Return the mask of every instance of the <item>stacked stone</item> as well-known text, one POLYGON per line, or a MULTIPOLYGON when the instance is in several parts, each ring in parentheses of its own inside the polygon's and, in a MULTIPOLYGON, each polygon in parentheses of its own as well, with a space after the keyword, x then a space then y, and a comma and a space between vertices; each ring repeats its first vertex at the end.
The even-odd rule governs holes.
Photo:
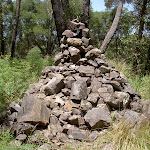
MULTIPOLYGON (((56 55, 54 59, 55 66, 48 66, 42 71, 43 79, 40 79, 38 83, 34 83, 25 94, 23 98, 21 107, 16 106, 11 104, 12 113, 9 117, 9 125, 16 130, 17 134, 23 134, 21 133, 29 134, 38 127, 44 127, 43 132, 44 137, 55 142, 61 141, 65 142, 71 139, 92 141, 96 139, 98 135, 98 131, 102 130, 108 127, 112 120, 112 116, 121 121, 125 121, 131 128, 138 124, 146 115, 141 113, 145 111, 150 111, 150 103, 149 101, 145 104, 141 102, 141 96, 133 90, 126 77, 105 60, 105 56, 101 53, 100 49, 94 48, 91 44, 91 40, 89 37, 89 29, 85 28, 85 25, 77 20, 73 20, 70 24, 70 29, 63 32, 61 42, 61 52, 56 55), (143 111, 143 108, 147 110, 143 111)), ((150 117, 150 112, 147 116, 150 117)))

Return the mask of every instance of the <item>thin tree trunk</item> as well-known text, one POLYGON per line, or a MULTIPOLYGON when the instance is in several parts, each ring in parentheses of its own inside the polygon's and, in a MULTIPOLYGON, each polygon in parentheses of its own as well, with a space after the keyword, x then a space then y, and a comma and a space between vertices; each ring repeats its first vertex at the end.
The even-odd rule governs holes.
POLYGON ((89 12, 90 4, 90 0, 82 0, 82 9, 81 18, 81 22, 84 23, 87 28, 88 28, 89 24, 89 12))
POLYGON ((48 7, 48 0, 47 3, 47 11, 49 15, 50 20, 49 27, 48 41, 47 44, 47 55, 51 56, 50 55, 52 54, 51 47, 51 41, 52 27, 52 23, 53 15, 53 11, 52 10, 50 11, 48 7))
POLYGON ((68 28, 71 17, 70 12, 69 4, 69 0, 61 0, 62 6, 64 13, 65 23, 67 28, 68 28))
POLYGON ((55 22, 57 33, 57 35, 59 43, 60 45, 60 40, 62 36, 62 34, 66 28, 65 22, 64 19, 63 11, 61 1, 59 0, 51 0, 53 12, 54 16, 55 22))
POLYGON ((146 12, 146 6, 148 1, 146 0, 144 0, 143 3, 140 15, 140 22, 138 35, 137 39, 138 41, 138 45, 136 46, 134 58, 133 63, 133 71, 136 72, 137 72, 138 68, 138 61, 140 53, 140 43, 143 35, 144 25, 145 21, 144 23, 144 19, 146 12))
POLYGON ((145 69, 146 71, 150 72, 150 45, 148 50, 147 57, 147 61, 145 69))
POLYGON ((112 24, 110 29, 105 38, 102 45, 101 45, 100 49, 102 53, 105 53, 106 49, 107 49, 108 45, 110 42, 117 28, 120 18, 122 11, 124 0, 120 0, 120 2, 119 2, 115 16, 115 17, 112 24))
POLYGON ((4 43, 3 30, 3 19, 2 14, 3 12, 2 7, 2 3, 0 3, 0 56, 3 55, 4 55, 4 43))
POLYGON ((14 56, 15 49, 15 45, 17 33, 18 21, 19 23, 20 10, 21 0, 18 0, 17 6, 16 9, 16 17, 13 30, 11 42, 10 49, 11 54, 11 58, 15 57, 14 56))

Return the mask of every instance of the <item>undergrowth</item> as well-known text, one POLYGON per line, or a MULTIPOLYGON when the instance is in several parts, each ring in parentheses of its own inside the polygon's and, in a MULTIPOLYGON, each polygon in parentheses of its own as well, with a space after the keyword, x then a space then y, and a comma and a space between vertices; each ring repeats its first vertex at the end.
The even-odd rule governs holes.
MULTIPOLYGON (((0 103, 1 101, 0 108, 2 112, 8 102, 14 101, 18 102, 28 88, 29 84, 34 82, 40 77, 40 73, 43 68, 48 65, 52 65, 52 59, 48 57, 46 59, 42 58, 42 57, 38 48, 33 48, 28 54, 26 59, 16 59, 10 60, 8 55, 0 60, 0 103)), ((104 145, 111 144, 115 145, 115 150, 150 150, 150 125, 142 126, 139 130, 135 131, 127 128, 123 124, 119 124, 116 126, 111 125, 107 133, 100 137, 94 142, 90 146, 84 145, 84 142, 81 142, 81 146, 77 146, 74 144, 68 144, 70 143, 65 144, 63 149, 71 150, 73 145, 74 145, 74 149, 79 150, 94 150, 101 149, 104 145)), ((128 65, 123 61, 109 60, 110 63, 115 66, 116 69, 125 74, 129 81, 132 85, 134 89, 142 95, 142 100, 150 99, 150 75, 140 76, 132 74, 132 66, 128 65)), ((17 150, 24 149, 22 150, 31 149, 36 149, 36 146, 33 144, 25 144, 20 147, 16 147, 8 145, 14 138, 10 132, 6 131, 7 132, 0 132, 0 147, 6 150, 17 150)))
POLYGON ((24 92, 28 89, 29 85, 30 84, 36 81, 40 76, 40 74, 43 68, 48 65, 52 65, 52 60, 49 56, 45 59, 41 57, 40 50, 36 47, 32 49, 31 49, 28 54, 26 58, 27 59, 15 59, 15 57, 12 61, 10 58, 10 56, 5 56, 2 60, 0 57, 0 112, 7 108, 5 108, 7 103, 14 101, 18 102, 21 97, 23 96, 24 92))
POLYGON ((121 60, 117 60, 113 59, 115 60, 108 60, 114 67, 115 65, 115 68, 121 72, 123 72, 126 77, 127 77, 129 82, 135 90, 137 92, 140 94, 141 94, 142 98, 142 102, 143 101, 147 99, 150 99, 150 75, 146 74, 148 75, 134 75, 132 71, 132 65, 126 63, 125 61, 121 60))

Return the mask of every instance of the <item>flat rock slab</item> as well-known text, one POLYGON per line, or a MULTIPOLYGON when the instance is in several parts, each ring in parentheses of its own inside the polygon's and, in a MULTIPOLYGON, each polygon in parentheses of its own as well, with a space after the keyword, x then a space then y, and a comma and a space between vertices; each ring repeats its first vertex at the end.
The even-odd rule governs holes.
POLYGON ((108 110, 103 107, 98 107, 100 108, 94 108, 88 111, 84 117, 85 120, 88 125, 93 129, 101 129, 105 127, 108 127, 111 121, 111 117, 108 111, 108 110))
POLYGON ((82 44, 82 40, 79 38, 68 38, 67 41, 68 45, 75 46, 76 47, 77 46, 81 46, 82 44))
POLYGON ((48 108, 43 104, 42 105, 41 101, 33 96, 29 95, 28 95, 23 98, 23 102, 20 110, 18 113, 17 121, 20 123, 21 122, 30 123, 34 125, 38 124, 40 126, 46 126, 49 122, 50 112, 48 108))

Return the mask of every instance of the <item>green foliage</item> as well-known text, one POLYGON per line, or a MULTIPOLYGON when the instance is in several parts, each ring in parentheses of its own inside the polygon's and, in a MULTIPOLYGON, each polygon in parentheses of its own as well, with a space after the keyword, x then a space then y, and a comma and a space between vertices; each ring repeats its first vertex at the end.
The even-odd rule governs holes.
POLYGON ((9 130, 6 131, 2 130, 4 131, 0 131, 0 147, 3 148, 13 139, 13 136, 9 130))
POLYGON ((32 72, 36 72, 34 73, 39 74, 43 68, 44 63, 41 53, 40 49, 37 47, 35 47, 31 49, 28 53, 26 57, 31 67, 32 72))
POLYGON ((7 103, 13 101, 17 101, 22 97, 24 93, 27 89, 29 85, 30 84, 36 81, 39 77, 41 71, 44 67, 48 65, 52 65, 52 60, 49 56, 47 59, 43 59, 41 56, 38 48, 33 48, 29 53, 27 57, 27 59, 16 59, 10 60, 8 55, 2 59, 0 59, 0 102, 1 102, 0 107, 0 112, 4 109, 7 103))

